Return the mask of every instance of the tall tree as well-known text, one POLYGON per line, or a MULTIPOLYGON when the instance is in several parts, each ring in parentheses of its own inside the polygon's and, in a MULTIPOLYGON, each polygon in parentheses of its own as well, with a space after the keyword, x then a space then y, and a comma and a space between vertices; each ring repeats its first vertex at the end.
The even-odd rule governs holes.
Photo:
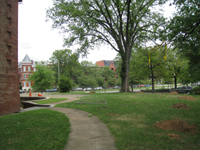
POLYGON ((36 67, 37 71, 30 75, 30 76, 28 80, 34 83, 35 84, 31 87, 36 91, 40 91, 42 92, 46 90, 47 89, 52 88, 52 87, 55 82, 55 77, 53 75, 54 73, 49 67, 42 64, 37 64, 36 67))
POLYGON ((168 39, 172 43, 174 48, 178 48, 178 51, 183 55, 190 60, 189 65, 189 71, 191 75, 192 78, 197 78, 195 79, 199 80, 200 72, 200 20, 200 1, 198 0, 174 0, 172 4, 170 5, 175 5, 176 7, 176 12, 169 22, 167 28, 160 33, 166 36, 165 37, 164 39, 168 39))
POLYGON ((152 0, 54 0, 54 6, 47 11, 47 17, 53 20, 53 28, 60 28, 65 32, 70 33, 69 38, 65 39, 65 45, 70 46, 76 42, 81 45, 77 52, 81 52, 84 54, 88 54, 88 48, 92 48, 96 44, 105 43, 109 45, 116 51, 121 55, 122 61, 121 69, 120 74, 122 82, 121 92, 129 92, 129 64, 132 48, 136 45, 148 40, 152 40, 156 33, 156 32, 160 25, 164 23, 164 19, 158 11, 157 11, 155 6, 162 4, 162 1, 152 0))
POLYGON ((57 80, 57 84, 59 79, 59 77, 57 76, 64 75, 74 80, 75 84, 76 82, 77 84, 78 76, 80 76, 82 72, 80 63, 78 61, 78 55, 74 53, 73 55, 72 52, 72 51, 68 49, 64 49, 62 50, 58 50, 54 51, 51 58, 50 59, 53 71, 56 73, 54 74, 57 80))

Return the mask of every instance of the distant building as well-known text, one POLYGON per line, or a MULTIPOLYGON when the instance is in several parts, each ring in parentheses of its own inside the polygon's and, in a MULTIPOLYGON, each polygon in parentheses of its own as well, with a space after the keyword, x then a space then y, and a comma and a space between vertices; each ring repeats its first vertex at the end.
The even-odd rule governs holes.
POLYGON ((116 72, 116 66, 114 62, 115 61, 109 60, 100 60, 102 61, 97 61, 96 63, 99 67, 103 67, 107 66, 112 70, 115 72, 116 72))
MULTIPOLYGON (((34 84, 32 83, 31 82, 27 80, 30 76, 30 75, 36 71, 37 71, 36 68, 36 64, 40 64, 42 62, 40 61, 35 61, 31 60, 27 54, 26 55, 22 61, 18 63, 18 69, 19 79, 19 83, 22 87, 22 90, 26 91, 30 91, 28 90, 33 88, 30 87, 34 84)), ((44 62, 44 65, 47 65, 47 62, 44 62)))

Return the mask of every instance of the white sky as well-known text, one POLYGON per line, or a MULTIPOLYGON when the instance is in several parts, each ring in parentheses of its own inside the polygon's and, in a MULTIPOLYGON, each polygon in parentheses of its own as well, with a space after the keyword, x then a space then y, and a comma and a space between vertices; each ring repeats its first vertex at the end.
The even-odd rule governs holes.
MULTIPOLYGON (((44 61, 49 60, 55 50, 65 49, 62 47, 63 43, 63 38, 65 36, 59 33, 60 30, 53 29, 51 28, 52 22, 50 19, 47 23, 45 20, 46 20, 46 9, 53 6, 53 0, 42 0, 38 2, 34 0, 23 0, 23 3, 19 5, 19 20, 18 29, 19 27, 18 34, 18 62, 22 61, 26 54, 33 60, 38 61, 44 61)), ((101 48, 96 48, 95 50, 91 51, 87 58, 81 58, 79 59, 80 63, 83 60, 92 61, 94 64, 96 61, 105 60, 113 60, 116 56, 117 52, 106 47, 102 45, 103 46, 98 46, 101 48)), ((169 16, 171 13, 173 9, 171 8, 165 12, 165 16, 169 16)), ((75 48, 69 48, 74 52, 75 48)))

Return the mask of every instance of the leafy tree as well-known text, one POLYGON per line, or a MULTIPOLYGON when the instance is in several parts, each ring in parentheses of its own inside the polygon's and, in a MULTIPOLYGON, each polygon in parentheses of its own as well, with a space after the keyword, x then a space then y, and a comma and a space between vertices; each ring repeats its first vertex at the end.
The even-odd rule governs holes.
POLYGON ((80 52, 86 55, 88 53, 88 49, 91 48, 96 44, 106 43, 112 47, 116 51, 121 55, 122 61, 120 75, 122 82, 121 81, 122 86, 121 91, 124 92, 129 92, 129 63, 131 55, 132 48, 137 45, 148 40, 152 40, 156 35, 156 31, 165 20, 158 11, 154 9, 156 5, 161 5, 163 1, 149 0, 135 0, 137 1, 129 0, 124 1, 116 0, 73 0, 56 0, 53 7, 47 10, 47 17, 54 21, 52 28, 59 28, 65 32, 70 33, 69 38, 65 39, 65 45, 70 46, 74 43, 80 44, 80 48, 76 49, 80 52))
POLYGON ((98 84, 94 76, 92 75, 82 75, 82 76, 78 78, 79 87, 80 86, 84 88, 87 87, 92 87, 93 88, 97 86, 98 84))
POLYGON ((176 50, 172 51, 172 49, 168 49, 168 53, 167 51, 168 56, 167 63, 168 77, 170 78, 174 78, 174 87, 177 88, 177 82, 178 78, 182 79, 186 79, 186 73, 188 69, 188 61, 187 59, 183 59, 179 53, 178 54, 176 50))
POLYGON ((163 48, 153 49, 151 47, 147 48, 139 47, 139 48, 135 50, 135 54, 132 60, 133 60, 131 67, 132 67, 136 70, 138 70, 138 72, 137 73, 131 72, 131 76, 137 80, 142 81, 148 78, 152 79, 151 80, 152 87, 152 91, 154 94, 154 83, 156 78, 158 80, 164 78, 166 75, 167 70, 166 66, 166 62, 163 57, 164 57, 165 53, 164 52, 164 46, 163 48), (150 63, 149 60, 149 54, 150 56, 150 63), (135 61, 137 61, 138 62, 133 62, 135 61))
POLYGON ((170 5, 176 5, 176 10, 177 10, 173 17, 169 22, 165 32, 160 32, 164 35, 164 39, 166 39, 171 42, 174 48, 178 48, 178 52, 179 52, 188 59, 190 60, 189 62, 189 66, 190 78, 196 79, 197 82, 200 78, 199 79, 200 73, 200 36, 200 8, 200 1, 198 0, 174 0, 173 4, 170 5))
POLYGON ((35 84, 31 87, 35 90, 33 91, 40 91, 42 92, 46 90, 47 89, 51 88, 52 86, 55 82, 55 77, 53 76, 54 72, 47 66, 46 66, 43 64, 37 64, 36 67, 37 71, 30 75, 30 76, 28 80, 34 83, 35 84))
POLYGON ((50 60, 52 64, 52 69, 54 70, 55 74, 54 74, 58 82, 59 79, 58 74, 66 76, 74 80, 75 83, 79 82, 77 80, 77 79, 82 73, 81 66, 79 62, 78 61, 78 55, 76 54, 72 54, 72 51, 67 49, 63 49, 65 50, 58 50, 54 51, 52 57, 51 56, 50 60), (59 69, 59 73, 58 71, 59 69))
POLYGON ((72 88, 72 82, 71 81, 68 77, 62 76, 61 77, 59 80, 59 84, 58 82, 60 92, 70 92, 70 91, 72 88))

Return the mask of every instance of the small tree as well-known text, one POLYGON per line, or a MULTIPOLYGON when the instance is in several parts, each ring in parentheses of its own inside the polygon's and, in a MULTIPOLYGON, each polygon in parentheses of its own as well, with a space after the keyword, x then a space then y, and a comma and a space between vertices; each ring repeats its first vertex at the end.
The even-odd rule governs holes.
POLYGON ((46 66, 43 64, 40 64, 36 65, 36 67, 37 71, 30 75, 29 79, 27 79, 35 84, 31 87, 36 91, 40 91, 42 92, 49 88, 51 88, 51 87, 55 81, 55 77, 53 75, 54 72, 47 66, 46 66))
POLYGON ((61 77, 58 84, 59 86, 60 93, 61 92, 70 92, 70 91, 72 88, 72 83, 70 79, 64 76, 61 76, 61 77))

